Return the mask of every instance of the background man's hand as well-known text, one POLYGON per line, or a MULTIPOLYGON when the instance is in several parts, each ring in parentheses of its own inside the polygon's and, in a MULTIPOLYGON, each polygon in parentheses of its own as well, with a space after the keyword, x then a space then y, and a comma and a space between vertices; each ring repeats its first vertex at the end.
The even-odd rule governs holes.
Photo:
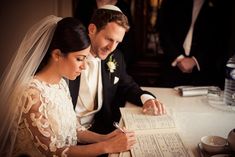
POLYGON ((196 63, 194 59, 189 57, 186 57, 182 59, 177 63, 177 67, 184 73, 191 73, 194 67, 195 65, 196 67, 196 63))

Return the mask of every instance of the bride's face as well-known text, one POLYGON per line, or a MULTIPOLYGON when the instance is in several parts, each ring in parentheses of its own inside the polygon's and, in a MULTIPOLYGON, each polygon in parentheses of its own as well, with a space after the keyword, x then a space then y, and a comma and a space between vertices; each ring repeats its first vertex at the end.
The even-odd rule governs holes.
POLYGON ((90 52, 90 47, 87 48, 83 50, 69 53, 65 56, 59 58, 61 58, 57 68, 58 68, 59 72, 61 76, 66 78, 70 80, 75 80, 77 76, 79 76, 80 75, 82 70, 85 70, 86 62, 86 57, 90 52))

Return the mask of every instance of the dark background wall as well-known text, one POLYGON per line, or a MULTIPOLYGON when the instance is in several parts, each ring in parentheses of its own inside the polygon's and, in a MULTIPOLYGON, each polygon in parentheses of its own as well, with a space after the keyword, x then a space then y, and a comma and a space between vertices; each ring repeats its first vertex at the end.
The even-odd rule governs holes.
POLYGON ((0 76, 1 76, 12 55, 16 50, 18 48, 19 44, 27 31, 32 25, 42 18, 46 16, 51 14, 61 16, 72 16, 72 0, 19 0, 21 1, 15 0, 1 0, 0 3, 0 55, 1 53, 0 62, 0 76))

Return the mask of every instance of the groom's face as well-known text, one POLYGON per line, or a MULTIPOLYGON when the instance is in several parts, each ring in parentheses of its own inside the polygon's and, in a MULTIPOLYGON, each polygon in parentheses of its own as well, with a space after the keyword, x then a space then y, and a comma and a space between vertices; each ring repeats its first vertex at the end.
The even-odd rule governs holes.
POLYGON ((114 22, 109 22, 104 28, 99 31, 97 31, 96 26, 93 24, 90 25, 88 29, 89 29, 89 34, 91 41, 91 52, 94 56, 98 56, 99 58, 103 60, 107 58, 108 55, 114 51, 119 43, 122 42, 126 29, 114 22))

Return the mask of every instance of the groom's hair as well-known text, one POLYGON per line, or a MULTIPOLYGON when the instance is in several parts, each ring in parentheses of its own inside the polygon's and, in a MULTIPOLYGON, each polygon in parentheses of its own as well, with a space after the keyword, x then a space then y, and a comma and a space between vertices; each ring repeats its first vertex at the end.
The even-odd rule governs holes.
POLYGON ((121 27, 125 28, 126 32, 128 31, 130 27, 129 24, 128 19, 122 12, 114 10, 106 9, 97 9, 93 14, 91 19, 90 21, 90 25, 91 23, 96 25, 97 29, 98 32, 104 28, 109 22, 114 22, 121 26, 121 27))

